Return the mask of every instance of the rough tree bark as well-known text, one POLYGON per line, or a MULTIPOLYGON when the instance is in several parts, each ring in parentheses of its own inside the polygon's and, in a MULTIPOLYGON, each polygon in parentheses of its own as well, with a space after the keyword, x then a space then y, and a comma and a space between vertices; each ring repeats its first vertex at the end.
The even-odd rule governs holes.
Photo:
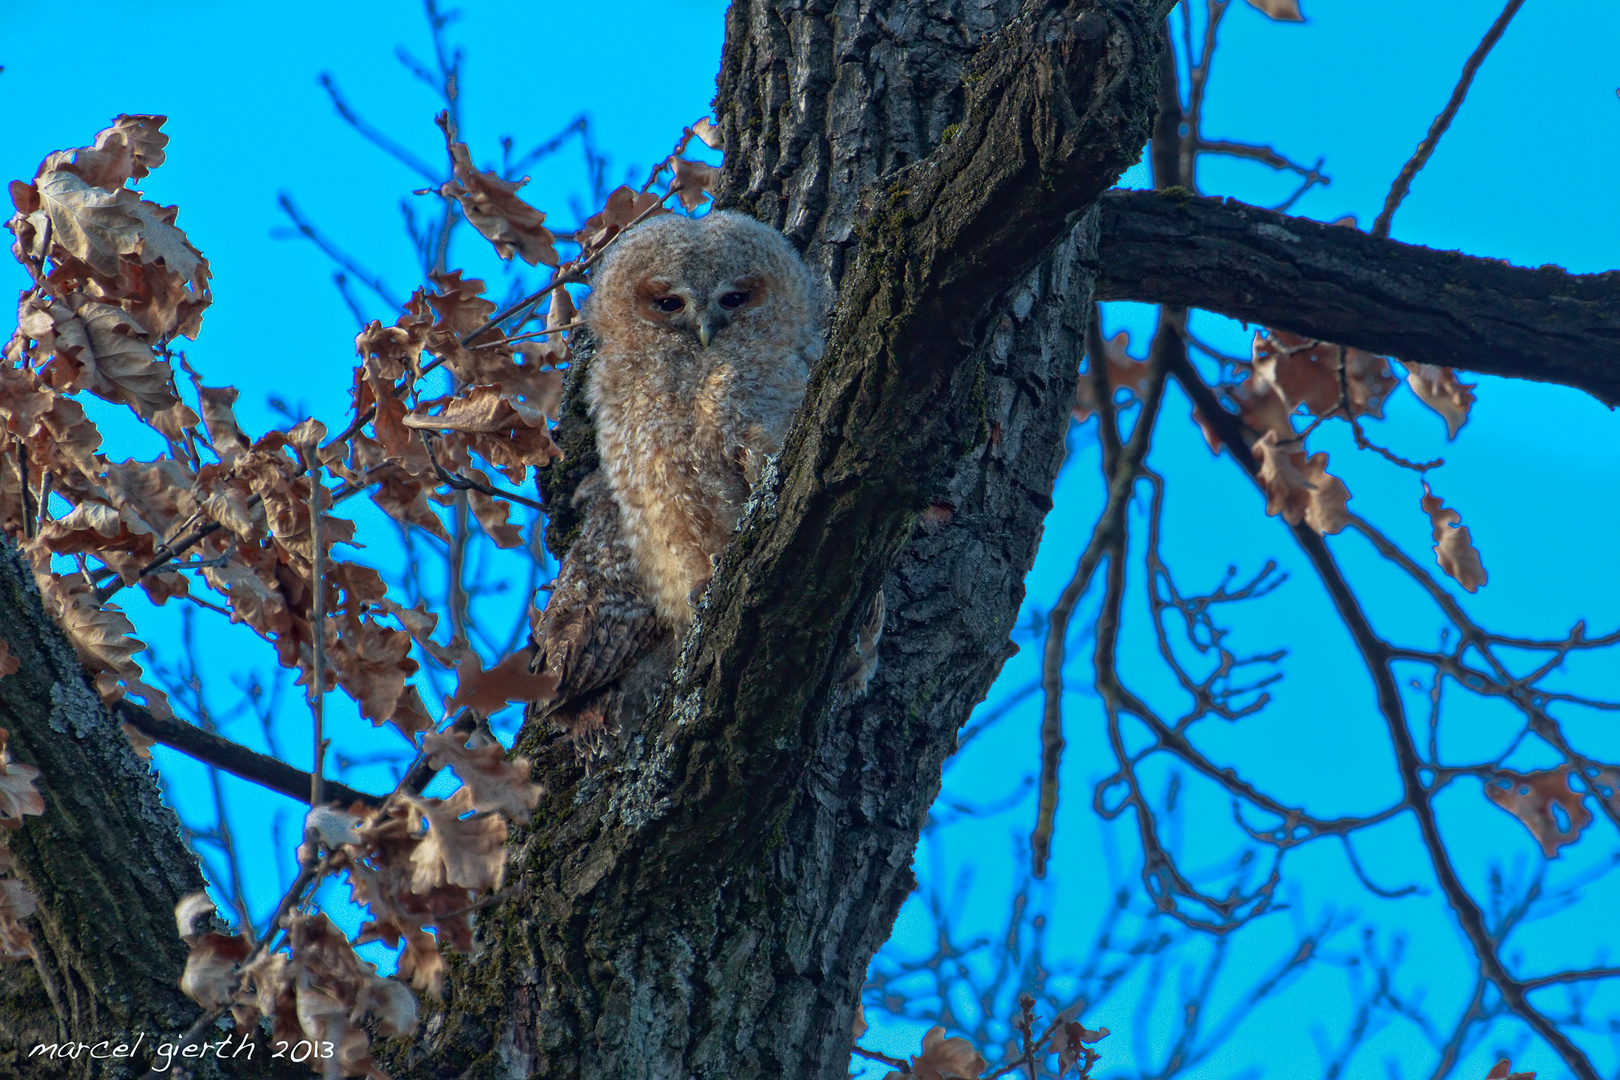
POLYGON ((46 812, 5 838, 19 870, 41 902, 33 925, 38 961, 0 965, 0 1077, 87 1075, 88 1055, 48 1061, 28 1055, 37 1046, 184 1030, 197 1009, 177 988, 187 949, 176 933, 172 907, 181 896, 204 885, 194 855, 184 846, 175 814, 161 803, 153 778, 89 683, 74 649, 46 615, 30 569, 9 541, 0 542, 0 636, 22 665, 17 673, 0 680, 0 725, 9 730, 9 747, 16 760, 39 768, 46 812))
MULTIPOLYGON (((1479 303, 1435 287, 1433 253, 1240 208, 1143 196, 1098 200, 1148 140, 1166 0, 935 0, 739 0, 730 13, 717 104, 728 155, 721 200, 781 227, 825 273, 840 298, 828 355, 774 473, 730 548, 657 712, 618 760, 587 778, 567 748, 536 728, 519 737, 550 790, 531 825, 514 833, 510 899, 481 913, 477 957, 453 964, 446 999, 414 1039, 377 1048, 395 1077, 844 1077, 863 972, 911 886, 911 854, 959 727, 1003 663, 1058 468, 1095 279, 1101 295, 1196 305, 1423 360, 1568 382, 1613 399, 1613 280, 1537 285, 1518 270, 1477 277, 1479 303), (889 604, 879 672, 866 699, 841 701, 834 686, 839 661, 880 583, 889 604), (1531 331, 1563 319, 1601 358, 1581 370, 1535 348, 1531 331), (1461 326, 1478 353, 1442 359, 1461 326), (1398 337, 1371 324, 1396 319, 1398 337)), ((50 814, 29 821, 12 844, 44 899, 43 934, 87 1007, 51 1010, 76 1035, 145 1022, 171 1032, 195 1015, 173 989, 182 958, 169 907, 197 879, 151 786, 93 699, 73 714, 103 726, 94 740, 48 733, 52 704, 72 682, 71 661, 21 587, 5 589, 0 631, 18 654, 23 626, 56 643, 49 674, 0 681, 6 713, 44 718, 13 746, 43 769, 50 814), (51 874, 111 814, 124 846, 70 879, 51 874), (50 739, 112 758, 96 763, 67 760, 50 739)), ((16 1017, 39 981, 0 972, 0 1007, 16 1017)), ((576 427, 559 438, 588 462, 590 433, 576 427)), ((261 1076, 261 1065, 232 1065, 231 1076, 261 1076)))
POLYGON ((1504 262, 1378 239, 1357 230, 1289 216, 1230 201, 1172 193, 1115 192, 1102 199, 1098 299, 1169 303, 1200 308, 1401 359, 1579 387, 1610 406, 1620 403, 1620 271, 1575 276, 1558 267, 1518 268, 1504 262))

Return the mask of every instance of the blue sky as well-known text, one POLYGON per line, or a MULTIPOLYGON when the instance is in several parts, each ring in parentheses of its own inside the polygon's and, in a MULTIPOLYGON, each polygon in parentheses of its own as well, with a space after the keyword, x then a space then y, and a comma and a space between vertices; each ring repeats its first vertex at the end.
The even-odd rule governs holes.
MULTIPOLYGON (((442 154, 432 94, 394 60, 396 45, 427 59, 431 43, 415 4, 75 3, 71 53, 36 45, 60 5, 14 0, 0 15, 0 175, 26 179, 48 151, 83 144, 117 112, 167 113, 168 162, 144 184, 150 198, 181 207, 178 223, 211 260, 216 300, 188 357, 210 381, 240 387, 239 415, 252 432, 279 421, 265 400, 278 394, 331 421, 347 408, 354 322, 323 255, 307 242, 282 239, 281 193, 402 296, 417 283, 398 205, 426 182, 360 138, 336 116, 317 75, 328 72, 360 114, 432 163, 442 154)), ((1527 3, 1478 76, 1469 99, 1393 223, 1395 239, 1591 273, 1620 263, 1620 223, 1611 188, 1620 166, 1620 5, 1527 3)), ((1492 580, 1465 603, 1478 619, 1506 633, 1561 635, 1579 617, 1596 633, 1620 620, 1613 537, 1620 533, 1620 426, 1611 412, 1572 390, 1481 378, 1472 420, 1452 444, 1441 420, 1401 390, 1369 433, 1408 458, 1447 458, 1430 480, 1471 529, 1492 580)), ((1227 18, 1206 108, 1206 135, 1265 143, 1308 164, 1321 156, 1332 185, 1309 192, 1293 212, 1330 221, 1352 213, 1365 228, 1496 10, 1494 3, 1305 0, 1305 25, 1276 24, 1238 3, 1227 18)), ((1230 564, 1249 574, 1274 557, 1290 577, 1277 591, 1231 615, 1239 651, 1290 650, 1266 713, 1204 736, 1206 751, 1320 813, 1368 811, 1392 797, 1394 783, 1366 677, 1307 565, 1228 459, 1212 459, 1172 394, 1150 463, 1166 477, 1166 553, 1185 591, 1211 587, 1230 564)), ((659 159, 685 124, 707 111, 723 28, 723 4, 670 1, 613 5, 470 3, 451 37, 465 48, 462 136, 480 164, 495 161, 501 135, 538 143, 584 111, 616 174, 659 159)), ((1294 924, 1334 907, 1361 920, 1339 944, 1354 952, 1365 924, 1385 943, 1406 935, 1397 981, 1445 1026, 1467 992, 1467 955, 1436 893, 1382 901, 1360 887, 1339 849, 1319 842, 1287 856, 1295 906, 1237 934, 1211 1009, 1233 1009, 1256 974, 1295 943, 1294 924)), ((1109 862, 1133 882, 1136 842, 1129 818, 1104 826, 1090 814, 1090 786, 1110 770, 1088 677, 1090 597, 1077 617, 1057 864, 1033 898, 1048 914, 1050 947, 1082 953, 1106 905, 1109 862)), ((1348 982, 1325 969, 1258 1010, 1191 1077, 1317 1075, 1312 1029, 1336 1032, 1348 1025, 1348 982)), ((991 927, 1000 917, 1034 807, 1030 801, 947 828, 918 862, 924 879, 947 881, 976 864, 963 923, 991 927)), ((1354 449, 1338 424, 1312 438, 1355 494, 1351 504, 1428 566, 1430 541, 1417 478, 1354 449)), ((1486 895, 1492 862, 1534 869, 1541 856, 1523 828, 1463 780, 1442 801, 1442 821, 1469 886, 1486 895)), ((1130 978, 1085 1021, 1111 1027, 1103 1070, 1154 1061, 1177 1023, 1175 967, 1130 978)), ((1078 428, 1028 596, 1043 611, 1071 568, 1099 503, 1094 435, 1078 428)), ((944 795, 983 804, 1014 791, 1034 765, 1039 704, 1032 698, 949 764, 944 795)), ((1435 610, 1349 534, 1332 541, 1381 631, 1417 646, 1435 642, 1435 610)), ((1607 878, 1588 888, 1588 901, 1515 937, 1529 966, 1588 962, 1611 929, 1615 887, 1607 878)), ((1384 886, 1432 885, 1405 818, 1356 840, 1365 870, 1384 886)), ((1434 1056, 1413 1028, 1396 1021, 1375 1034, 1344 1075, 1426 1075, 1434 1056)), ((1503 709, 1459 698, 1444 730, 1457 757, 1489 757, 1515 727, 1503 709)), ((1188 787, 1183 842, 1214 865, 1238 849, 1225 802, 1188 787)), ((1290 185, 1256 164, 1204 160, 1202 189, 1265 204, 1282 200, 1290 185)), ((583 190, 582 160, 572 147, 535 169, 530 200, 571 225, 567 195, 583 190)), ((1126 672, 1150 699, 1174 707, 1142 620, 1127 621, 1126 672)), ((1507 1022, 1459 1065, 1457 1076, 1482 1076, 1499 1048, 1515 1052, 1515 1066, 1560 1073, 1507 1022)), ((220 634, 198 662, 223 687, 246 655, 263 672, 271 661, 248 634, 220 634)), ((1604 863, 1617 848, 1613 829, 1601 822, 1550 866, 1549 881, 1604 863)), ((1593 757, 1620 762, 1612 718, 1572 709, 1564 725, 1593 757)), ((1559 677, 1568 687, 1614 693, 1613 660, 1575 659, 1559 677)), ((1039 644, 1025 636, 987 708, 1032 678, 1039 644)), ((1202 315, 1193 329, 1230 353, 1248 352, 1243 328, 1202 315)), ((131 610, 159 654, 174 641, 176 614, 131 610)), ((1129 328, 1139 355, 1148 329, 1146 308, 1111 304, 1106 329, 1129 328)), ((901 917, 894 949, 927 947, 928 923, 916 904, 901 917)), ((919 1024, 878 1026, 871 1041, 896 1054, 915 1047, 919 1024)), ((457 259, 501 287, 502 268, 479 245, 464 242, 457 259)), ((171 762, 182 810, 199 772, 171 762)), ((1581 1035, 1605 1072, 1617 1066, 1614 1047, 1581 1035)), ((1509 762, 1524 769, 1552 764, 1533 744, 1509 762)), ((1587 1007, 1606 1016, 1618 1003, 1608 991, 1587 1007)), ((381 301, 367 297, 368 315, 389 317, 381 301)), ((264 827, 245 811, 238 831, 264 827)))

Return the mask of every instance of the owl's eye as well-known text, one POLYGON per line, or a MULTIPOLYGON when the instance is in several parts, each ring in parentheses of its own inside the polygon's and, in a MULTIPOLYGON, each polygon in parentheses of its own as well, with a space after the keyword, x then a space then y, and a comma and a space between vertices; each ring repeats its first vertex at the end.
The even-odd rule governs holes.
POLYGON ((736 309, 747 303, 750 298, 750 293, 743 291, 732 291, 720 297, 719 302, 722 307, 728 309, 736 309))
POLYGON ((652 302, 653 306, 658 310, 665 313, 674 313, 680 311, 684 306, 684 300, 677 296, 665 296, 656 298, 652 302))

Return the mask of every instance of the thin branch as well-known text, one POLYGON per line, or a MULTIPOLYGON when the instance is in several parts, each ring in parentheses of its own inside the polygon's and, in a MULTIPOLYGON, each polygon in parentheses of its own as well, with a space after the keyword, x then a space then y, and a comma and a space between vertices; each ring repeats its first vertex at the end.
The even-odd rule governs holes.
POLYGON ((437 184, 444 177, 408 149, 365 121, 354 111, 341 94, 332 76, 328 72, 318 75, 318 81, 327 92, 336 111, 359 135, 432 183, 437 184))
MULTIPOLYGON (((1104 455, 1107 502, 1073 574, 1049 616, 1042 671, 1044 705, 1041 731, 1042 765, 1036 824, 1031 836, 1032 871, 1037 878, 1043 878, 1050 855, 1059 790, 1058 775, 1064 743, 1062 731, 1063 672, 1069 623, 1099 564, 1107 557, 1111 573, 1122 563, 1126 546, 1126 514, 1138 474, 1149 448, 1164 385, 1165 351, 1179 346, 1175 317, 1166 310, 1149 351, 1149 385, 1128 444, 1116 453, 1104 455)), ((1098 397, 1098 422, 1105 433, 1117 422, 1106 383, 1107 359, 1098 348, 1089 361, 1093 379, 1101 385, 1098 397)), ((1112 647, 1112 639, 1105 640, 1102 620, 1098 621, 1096 650, 1098 657, 1112 647)))
POLYGON ((278 195, 278 203, 294 224, 297 234, 309 240, 352 277, 369 288, 391 307, 397 309, 402 306, 390 293, 379 277, 371 274, 327 239, 313 224, 303 217, 287 193, 283 192, 278 195))
MULTIPOLYGON (((300 802, 307 801, 312 785, 311 775, 276 758, 261 754, 230 740, 174 719, 160 719, 141 707, 125 699, 114 706, 119 721, 129 724, 142 734, 191 757, 300 802)), ((382 804, 382 797, 359 791, 333 780, 325 780, 325 797, 345 803, 359 802, 373 806, 382 804)))
POLYGON ((313 761, 309 799, 311 807, 323 804, 323 773, 327 743, 324 737, 324 708, 326 671, 325 642, 326 619, 325 602, 325 560, 321 523, 324 470, 312 449, 305 447, 301 452, 309 474, 312 557, 311 573, 313 585, 311 620, 313 656, 309 696, 312 719, 313 761))
POLYGON ((1522 4, 1524 0, 1509 0, 1468 59, 1446 106, 1434 120, 1425 138, 1393 182, 1382 209, 1370 230, 1372 237, 1387 238, 1393 215, 1405 197, 1413 179, 1424 166, 1463 103, 1475 74, 1522 4))

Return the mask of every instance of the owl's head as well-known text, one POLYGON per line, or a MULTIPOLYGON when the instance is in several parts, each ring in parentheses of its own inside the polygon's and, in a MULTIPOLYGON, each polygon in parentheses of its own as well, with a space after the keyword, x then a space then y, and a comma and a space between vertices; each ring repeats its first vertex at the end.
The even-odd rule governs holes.
POLYGON ((814 279, 794 248, 779 232, 741 213, 715 212, 697 220, 674 214, 651 218, 619 239, 597 271, 584 315, 599 338, 610 338, 627 332, 641 339, 651 334, 665 348, 684 344, 703 350, 718 342, 802 334, 805 328, 819 326, 822 304, 814 279))

